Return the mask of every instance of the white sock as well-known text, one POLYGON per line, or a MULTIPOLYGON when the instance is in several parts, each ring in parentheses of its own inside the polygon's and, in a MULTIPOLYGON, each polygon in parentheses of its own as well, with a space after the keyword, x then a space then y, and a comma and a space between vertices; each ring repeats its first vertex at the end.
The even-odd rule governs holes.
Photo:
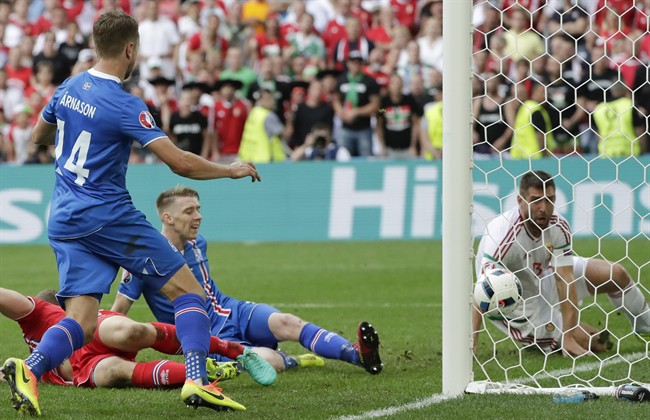
POLYGON ((647 302, 640 289, 632 281, 625 291, 621 292, 611 293, 609 295, 610 300, 615 307, 623 311, 630 321, 635 332, 640 333, 650 333, 650 309, 647 302))

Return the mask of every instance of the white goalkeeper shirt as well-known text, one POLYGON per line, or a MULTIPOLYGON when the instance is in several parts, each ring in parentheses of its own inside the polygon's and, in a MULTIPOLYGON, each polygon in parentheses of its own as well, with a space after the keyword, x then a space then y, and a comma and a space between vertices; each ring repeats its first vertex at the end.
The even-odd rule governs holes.
POLYGON ((522 285, 524 299, 539 295, 544 290, 552 289, 550 284, 539 284, 542 283, 555 282, 554 276, 549 276, 549 269, 556 267, 571 266, 573 262, 573 257, 571 234, 568 222, 556 212, 552 214, 548 228, 544 229, 539 237, 535 237, 527 228, 519 208, 515 208, 498 216, 487 224, 485 232, 480 242, 476 257, 476 271, 477 277, 487 268, 498 266, 504 267, 516 275, 519 279, 522 285))

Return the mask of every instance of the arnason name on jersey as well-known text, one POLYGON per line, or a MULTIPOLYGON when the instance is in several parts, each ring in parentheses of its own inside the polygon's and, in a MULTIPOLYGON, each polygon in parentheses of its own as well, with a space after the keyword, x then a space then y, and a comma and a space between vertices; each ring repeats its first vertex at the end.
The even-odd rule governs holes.
POLYGON ((97 109, 97 107, 84 102, 79 99, 68 94, 67 90, 62 97, 59 104, 70 109, 90 118, 94 118, 94 115, 97 109))

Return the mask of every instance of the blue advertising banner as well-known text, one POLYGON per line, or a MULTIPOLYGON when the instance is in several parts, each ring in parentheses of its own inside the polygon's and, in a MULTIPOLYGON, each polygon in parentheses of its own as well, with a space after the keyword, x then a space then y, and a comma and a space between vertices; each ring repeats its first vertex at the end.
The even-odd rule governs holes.
MULTIPOLYGON (((179 184, 192 186, 200 192, 204 219, 201 231, 208 241, 303 241, 413 239, 440 239, 442 234, 441 163, 419 161, 357 161, 348 163, 308 162, 258 165, 264 182, 258 184, 245 180, 192 181, 179 177, 163 165, 134 165, 129 168, 127 183, 136 206, 145 213, 154 226, 159 226, 155 209, 156 196, 163 190, 179 184)), ((555 179, 558 187, 558 209, 569 221, 576 236, 599 236, 612 235, 628 237, 650 234, 650 157, 615 162, 607 159, 586 160, 577 158, 547 159, 534 162, 485 160, 475 162, 473 227, 476 235, 480 234, 486 221, 516 204, 517 177, 531 168, 562 174, 555 179)), ((54 177, 53 166, 16 166, 0 165, 0 243, 47 243, 46 225, 54 177)))

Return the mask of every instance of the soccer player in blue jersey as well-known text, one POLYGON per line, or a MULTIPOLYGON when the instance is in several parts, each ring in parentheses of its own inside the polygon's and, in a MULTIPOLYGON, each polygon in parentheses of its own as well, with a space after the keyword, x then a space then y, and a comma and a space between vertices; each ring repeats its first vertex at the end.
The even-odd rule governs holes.
MULTIPOLYGON (((283 313, 268 305, 242 301, 221 293, 211 276, 207 256, 207 245, 205 239, 198 234, 202 219, 198 193, 191 188, 179 186, 160 193, 156 203, 157 211, 162 223, 162 233, 177 249, 181 250, 186 261, 206 293, 209 304, 208 313, 211 320, 212 334, 226 340, 238 342, 250 347, 280 371, 301 365, 304 360, 276 351, 280 341, 295 341, 318 355, 332 359, 337 359, 361 366, 371 374, 378 374, 383 369, 379 354, 379 338, 373 327, 365 321, 360 324, 358 330, 358 342, 353 344, 341 336, 305 321, 292 314, 283 313)), ((160 292, 145 282, 139 273, 125 272, 112 310, 126 314, 134 301, 143 295, 156 318, 161 322, 174 322, 173 308, 160 292)))
POLYGON ((41 415, 36 382, 44 373, 58 366, 75 351, 91 340, 97 324, 97 314, 102 294, 107 294, 120 266, 127 268, 172 301, 178 338, 184 351, 187 380, 181 390, 181 398, 188 406, 206 406, 217 410, 229 408, 243 410, 243 406, 223 395, 206 380, 206 356, 209 350, 210 322, 206 310, 205 293, 197 282, 182 256, 145 218, 134 206, 125 185, 127 164, 133 140, 148 148, 179 175, 194 179, 241 178, 250 176, 253 181, 260 180, 255 166, 249 163, 238 163, 228 166, 215 164, 177 148, 155 123, 145 104, 138 98, 124 91, 122 82, 130 77, 137 59, 139 38, 137 21, 123 12, 111 11, 103 14, 94 22, 93 33, 98 61, 94 68, 66 80, 56 91, 33 130, 32 139, 37 144, 55 144, 55 183, 48 226, 48 236, 57 260, 60 286, 57 297, 68 315, 45 333, 40 343, 26 360, 9 357, 1 369, 11 389, 13 406, 20 412, 41 415))

